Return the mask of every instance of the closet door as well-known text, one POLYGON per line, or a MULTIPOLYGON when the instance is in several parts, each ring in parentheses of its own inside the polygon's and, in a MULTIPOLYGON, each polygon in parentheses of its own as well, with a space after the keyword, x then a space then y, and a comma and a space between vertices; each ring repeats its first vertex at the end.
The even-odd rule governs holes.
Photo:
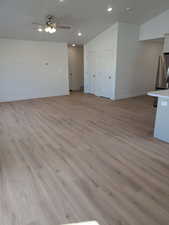
POLYGON ((91 94, 95 94, 96 84, 96 53, 94 52, 89 52, 88 55, 88 70, 90 87, 90 92, 91 94))
POLYGON ((96 75, 97 73, 96 79, 96 83, 95 92, 97 96, 100 96, 108 98, 113 98, 113 55, 112 51, 105 51, 107 50, 103 51, 97 56, 97 60, 96 67, 97 65, 97 70, 96 75))
POLYGON ((93 95, 109 98, 113 98, 113 90, 114 86, 113 81, 113 53, 112 51, 104 50, 105 51, 97 52, 89 52, 88 55, 88 70, 90 85, 90 93, 95 94, 93 95))
POLYGON ((93 93, 97 96, 103 96, 102 92, 103 80, 102 74, 104 69, 104 64, 102 55, 97 53, 96 58, 96 70, 95 85, 95 93, 93 93))
POLYGON ((104 65, 104 69, 102 71, 102 96, 106 97, 107 98, 113 98, 114 90, 114 85, 113 81, 114 83, 113 68, 114 64, 113 63, 113 52, 111 51, 104 51, 103 55, 104 65))

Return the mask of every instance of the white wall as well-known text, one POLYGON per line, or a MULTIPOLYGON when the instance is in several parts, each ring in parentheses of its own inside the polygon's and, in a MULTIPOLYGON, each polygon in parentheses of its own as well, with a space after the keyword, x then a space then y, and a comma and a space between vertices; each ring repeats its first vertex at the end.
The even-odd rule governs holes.
POLYGON ((83 48, 82 46, 78 46, 74 47, 70 46, 68 47, 69 57, 69 80, 70 90, 75 91, 79 91, 84 84, 84 61, 83 56, 84 56, 83 52, 83 48))
POLYGON ((5 39, 0 39, 0 101, 10 101, 24 99, 28 99, 42 97, 52 96, 65 95, 69 94, 68 69, 68 55, 67 46, 65 43, 41 42, 26 41, 5 39))
POLYGON ((169 35, 166 35, 164 41, 164 47, 163 52, 168 53, 169 51, 169 35))
MULTIPOLYGON (((112 79, 108 82, 111 82, 112 91, 111 98, 114 99, 115 95, 115 80, 116 72, 117 48, 118 28, 118 24, 119 23, 115 24, 105 31, 97 36, 96 38, 88 42, 84 47, 84 84, 85 92, 87 93, 91 93, 91 76, 90 78, 91 73, 90 68, 91 68, 89 56, 90 54, 94 54, 96 58, 99 58, 107 52, 111 52, 112 54, 112 66, 111 73, 112 79)), ((105 62, 107 59, 107 61, 110 59, 106 58, 108 59, 105 58, 105 62)), ((95 71, 96 73, 98 72, 96 71, 95 71)))
POLYGON ((119 31, 117 61, 116 87, 116 99, 118 99, 136 96, 147 94, 146 93, 151 90, 154 90, 155 84, 156 74, 157 70, 158 58, 162 51, 163 43, 154 41, 142 42, 139 41, 139 26, 137 25, 123 23, 119 23, 119 31))
POLYGON ((142 25, 141 24, 140 31, 140 40, 147 40, 152 39, 163 38, 166 33, 169 33, 169 10, 166 11, 158 16, 155 17, 149 21, 142 25))

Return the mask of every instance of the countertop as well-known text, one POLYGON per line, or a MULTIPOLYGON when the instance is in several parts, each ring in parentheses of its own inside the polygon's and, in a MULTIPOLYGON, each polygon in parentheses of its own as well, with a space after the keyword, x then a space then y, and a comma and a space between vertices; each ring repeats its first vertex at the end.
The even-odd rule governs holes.
POLYGON ((168 99, 169 99, 169 89, 165 90, 156 91, 148 92, 149 97, 150 96, 163 98, 168 99))

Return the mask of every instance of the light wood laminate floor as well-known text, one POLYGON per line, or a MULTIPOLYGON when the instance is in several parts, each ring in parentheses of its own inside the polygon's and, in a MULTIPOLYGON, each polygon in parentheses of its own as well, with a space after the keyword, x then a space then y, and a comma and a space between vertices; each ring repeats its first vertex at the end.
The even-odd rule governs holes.
POLYGON ((153 123, 155 112, 152 106, 152 99, 148 97, 139 97, 115 102, 90 95, 75 93, 70 96, 41 99, 0 104, 0 225, 58 225, 76 222, 97 220, 102 225, 169 225, 169 144, 156 140, 152 137, 153 133, 153 123))

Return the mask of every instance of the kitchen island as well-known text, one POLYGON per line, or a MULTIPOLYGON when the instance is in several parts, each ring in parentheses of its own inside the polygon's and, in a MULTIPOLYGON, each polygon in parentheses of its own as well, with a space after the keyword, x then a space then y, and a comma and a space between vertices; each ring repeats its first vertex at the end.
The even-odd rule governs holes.
POLYGON ((148 95, 150 96, 157 97, 158 99, 158 103, 156 116, 155 125, 154 133, 154 137, 159 139, 161 140, 169 143, 169 90, 160 90, 162 91, 157 91, 149 92, 148 95))

